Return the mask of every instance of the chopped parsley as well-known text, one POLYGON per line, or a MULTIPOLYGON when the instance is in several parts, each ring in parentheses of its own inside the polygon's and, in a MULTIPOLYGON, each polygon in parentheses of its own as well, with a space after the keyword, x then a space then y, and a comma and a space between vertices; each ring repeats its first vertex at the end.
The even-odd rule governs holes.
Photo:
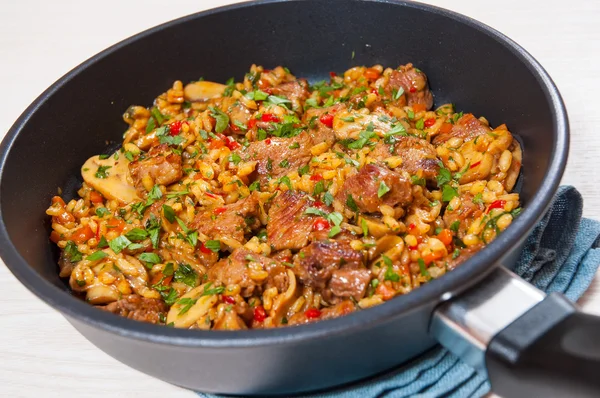
POLYGON ((95 177, 100 179, 104 179, 108 177, 109 176, 108 169, 112 168, 112 166, 99 166, 95 174, 95 177))
POLYGON ((64 253, 66 254, 67 258, 70 262, 77 262, 82 260, 83 256, 81 252, 79 252, 77 245, 72 241, 68 241, 64 249, 64 253))
POLYGON ((184 263, 180 263, 177 269, 173 275, 175 281, 183 283, 191 287, 195 287, 199 278, 193 268, 189 265, 184 263))
POLYGON ((377 194, 379 198, 383 197, 384 195, 390 191, 390 188, 386 185, 384 181, 380 181, 380 182, 377 194))

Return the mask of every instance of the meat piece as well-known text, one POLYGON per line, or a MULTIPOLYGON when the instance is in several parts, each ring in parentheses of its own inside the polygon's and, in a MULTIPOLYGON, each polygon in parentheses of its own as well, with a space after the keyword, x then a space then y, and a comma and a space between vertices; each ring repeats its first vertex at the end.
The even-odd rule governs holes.
POLYGON ((286 267, 279 262, 271 258, 259 255, 243 247, 233 251, 229 257, 221 260, 213 265, 208 271, 208 280, 222 282, 224 285, 237 284, 243 289, 242 295, 247 296, 251 295, 256 287, 265 284, 265 288, 269 288, 275 285, 281 293, 287 289, 287 280, 286 267), (254 275, 254 271, 266 271, 266 274, 262 275, 258 272, 254 275))
POLYGON ((131 319, 151 323, 159 323, 161 314, 166 315, 168 308, 166 304, 161 299, 155 299, 145 298, 136 294, 132 294, 115 302, 109 304, 105 306, 95 306, 98 308, 131 319))
POLYGON ((239 315, 232 311, 224 312, 222 317, 216 321, 213 327, 214 330, 241 330, 249 328, 240 317, 239 315))
POLYGON ((485 205, 482 203, 474 203, 473 200, 474 196, 469 192, 465 192, 460 197, 461 201, 461 205, 459 208, 451 210, 446 208, 443 218, 447 228, 450 228, 458 231, 457 235, 461 238, 465 236, 469 227, 473 222, 473 221, 481 216, 485 210, 485 205), (458 222, 458 228, 454 227, 456 222, 458 222))
POLYGON ((238 152, 242 159, 246 161, 256 160, 258 163, 256 169, 262 183, 268 182, 269 178, 279 178, 307 164, 311 158, 311 148, 312 144, 311 139, 305 131, 296 136, 291 138, 278 138, 274 137, 266 140, 252 142, 248 147, 242 149, 238 152))
POLYGON ((346 179, 342 188, 338 194, 338 200, 345 202, 350 194, 361 211, 370 213, 378 211, 381 204, 393 206, 399 204, 406 205, 412 202, 412 186, 410 182, 400 174, 382 167, 371 164, 367 164, 357 173, 346 179), (379 198, 378 191, 383 182, 390 190, 379 198))
POLYGON ((431 182, 435 182, 435 178, 439 171, 439 162, 435 147, 426 140, 410 136, 398 136, 396 140, 395 144, 389 145, 380 140, 369 155, 382 161, 391 156, 399 156, 402 160, 402 164, 398 167, 412 175, 419 175, 431 182))
POLYGON ((478 136, 487 134, 492 131, 489 127, 483 123, 472 114, 465 114, 453 125, 451 130, 448 133, 435 136, 432 141, 435 146, 443 143, 454 137, 460 138, 466 141, 472 140, 478 136))
POLYGON ((356 300, 360 300, 364 297, 366 290, 371 278, 371 272, 367 269, 338 269, 340 270, 333 271, 331 279, 329 283, 329 288, 334 295, 340 297, 352 297, 356 300))
POLYGON ((308 84, 305 79, 296 80, 280 84, 272 88, 272 93, 275 95, 282 96, 288 98, 292 103, 294 108, 301 108, 304 102, 309 96, 308 84))
POLYGON ((335 271, 343 267, 347 269, 362 269, 364 260, 362 253, 351 248, 349 243, 345 241, 321 241, 312 243, 302 250, 295 257, 295 263, 294 271, 300 280, 308 286, 320 289, 325 288, 333 273, 335 271))
POLYGON ((151 189, 155 184, 168 185, 178 181, 183 176, 181 156, 173 152, 167 144, 161 144, 150 149, 147 155, 143 160, 139 158, 129 164, 129 170, 137 191, 142 194, 151 189))
POLYGON ((336 317, 344 316, 356 310, 356 306, 352 301, 348 300, 344 300, 330 307, 325 307, 320 310, 320 316, 315 318, 308 318, 305 312, 297 313, 292 316, 288 321, 288 325, 292 326, 307 323, 329 319, 338 318, 336 317))
POLYGON ((321 122, 320 117, 326 113, 330 115, 334 115, 347 107, 343 104, 337 104, 332 106, 324 108, 310 108, 304 113, 303 122, 310 127, 312 126, 309 131, 313 145, 316 145, 325 142, 330 146, 336 141, 336 136, 333 128, 321 122))
POLYGON ((433 96, 428 86, 426 75, 421 71, 413 67, 414 66, 410 63, 404 66, 401 66, 396 70, 391 73, 388 86, 391 92, 392 88, 397 90, 402 88, 407 98, 407 102, 409 106, 416 104, 424 104, 428 110, 432 108, 433 104, 433 96))
POLYGON ((443 261, 438 262, 440 267, 446 266, 449 271, 453 270, 459 265, 471 257, 485 246, 482 242, 477 244, 466 248, 461 249, 457 258, 452 258, 455 257, 451 254, 443 261))
POLYGON ((311 233, 314 220, 312 216, 303 214, 310 205, 307 196, 297 192, 287 191, 276 197, 271 205, 268 214, 269 220, 267 227, 268 240, 270 244, 275 250, 292 249, 299 249, 305 246, 308 242, 309 234, 311 233))
POLYGON ((217 208, 203 211, 197 214, 189 226, 190 229, 196 229, 206 235, 214 239, 222 237, 232 238, 240 242, 245 242, 244 234, 248 233, 254 228, 258 226, 258 220, 255 218, 258 214, 258 194, 254 191, 251 195, 234 203, 217 208))

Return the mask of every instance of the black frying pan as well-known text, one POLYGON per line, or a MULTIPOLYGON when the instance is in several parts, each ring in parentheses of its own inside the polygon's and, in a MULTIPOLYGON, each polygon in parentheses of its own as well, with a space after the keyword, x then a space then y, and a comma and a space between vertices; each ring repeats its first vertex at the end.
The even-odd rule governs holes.
POLYGON ((246 3, 200 13, 151 29, 110 48, 71 71, 40 96, 21 116, 2 142, 0 158, 0 240, 0 253, 7 266, 26 287, 60 312, 90 341, 117 359, 141 371, 177 385, 204 391, 238 394, 287 394, 321 389, 361 379, 389 370, 431 348, 439 339, 480 370, 488 369, 494 391, 507 396, 549 396, 565 387, 569 395, 593 393, 598 386, 598 349, 591 342, 565 346, 561 342, 574 328, 585 336, 597 321, 577 313, 562 297, 547 297, 505 270, 513 265, 525 237, 548 206, 562 176, 568 152, 568 120, 558 91, 542 67, 517 44, 490 28, 458 14, 418 3, 383 1, 325 1, 309 0, 246 3), (453 101, 459 109, 486 116, 494 125, 504 123, 523 140, 524 158, 520 192, 525 210, 505 233, 454 271, 388 303, 341 318, 291 328, 231 332, 182 330, 140 323, 103 312, 71 296, 57 272, 57 254, 48 238, 50 221, 43 213, 58 187, 73 197, 77 188, 80 165, 91 155, 103 152, 107 140, 120 141, 125 127, 120 115, 132 103, 147 104, 175 79, 190 81, 202 76, 214 81, 224 81, 231 76, 241 78, 252 62, 269 67, 284 64, 300 77, 323 79, 332 71, 342 71, 356 64, 396 66, 411 61, 428 74, 437 104, 453 101))

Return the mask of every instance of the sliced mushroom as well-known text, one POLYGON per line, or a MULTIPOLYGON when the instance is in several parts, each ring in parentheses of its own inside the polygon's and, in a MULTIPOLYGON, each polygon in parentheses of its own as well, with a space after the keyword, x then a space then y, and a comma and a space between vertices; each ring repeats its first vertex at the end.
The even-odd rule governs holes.
POLYGON ((361 225, 362 227, 363 219, 366 224, 370 235, 374 236, 376 238, 380 238, 390 233, 391 229, 382 222, 382 221, 372 217, 360 216, 359 219, 359 225, 361 225))
POLYGON ((209 100, 215 98, 221 97, 227 86, 218 83, 207 81, 198 81, 187 84, 184 89, 184 97, 187 101, 194 102, 204 102, 209 100))
POLYGON ((170 309, 167 315, 167 324, 173 323, 174 327, 184 328, 188 328, 209 311, 218 301, 217 295, 213 294, 206 294, 206 291, 210 289, 209 283, 198 286, 191 290, 180 298, 170 309))
POLYGON ((89 287, 86 291, 86 301, 92 304, 96 305, 107 304, 111 302, 118 301, 120 294, 116 287, 99 284, 89 287))
POLYGON ((513 142, 514 149, 512 151, 512 162, 507 174, 505 181, 505 188, 508 193, 513 189, 519 175, 522 161, 522 150, 520 145, 515 139, 513 142))
POLYGON ((288 282, 288 289, 283 293, 279 295, 274 299, 272 309, 271 307, 270 316, 275 322, 278 326, 281 322, 281 319, 285 316, 289 308, 296 300, 298 296, 297 288, 297 284, 295 274, 291 270, 287 270, 288 282))
POLYGON ((387 235, 377 241, 372 253, 370 253, 370 258, 374 258, 378 257, 382 253, 391 258, 394 259, 401 254, 404 249, 404 243, 403 239, 398 236, 394 235, 387 235))
POLYGON ((118 160, 115 160, 113 155, 106 159, 100 159, 99 156, 93 156, 86 161, 81 170, 82 177, 86 183, 99 192, 107 199, 114 199, 124 204, 127 204, 140 199, 132 182, 129 173, 129 161, 123 156, 119 156, 118 160))
POLYGON ((378 135, 382 136, 392 128, 390 123, 384 120, 390 120, 381 117, 386 115, 374 113, 370 114, 359 112, 352 113, 344 110, 339 112, 334 116, 333 123, 333 127, 337 140, 348 139, 357 139, 361 131, 365 130, 367 125, 372 124, 374 130, 378 135))

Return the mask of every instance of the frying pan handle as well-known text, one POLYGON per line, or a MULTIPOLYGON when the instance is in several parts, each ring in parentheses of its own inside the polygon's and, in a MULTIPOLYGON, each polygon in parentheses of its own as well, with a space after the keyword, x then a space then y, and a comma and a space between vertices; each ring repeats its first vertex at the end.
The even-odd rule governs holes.
POLYGON ((493 392, 505 398, 520 397, 600 397, 600 317, 581 313, 574 304, 560 294, 554 293, 547 296, 503 267, 498 267, 481 282, 466 292, 441 304, 434 312, 429 332, 448 349, 489 377, 493 392))

